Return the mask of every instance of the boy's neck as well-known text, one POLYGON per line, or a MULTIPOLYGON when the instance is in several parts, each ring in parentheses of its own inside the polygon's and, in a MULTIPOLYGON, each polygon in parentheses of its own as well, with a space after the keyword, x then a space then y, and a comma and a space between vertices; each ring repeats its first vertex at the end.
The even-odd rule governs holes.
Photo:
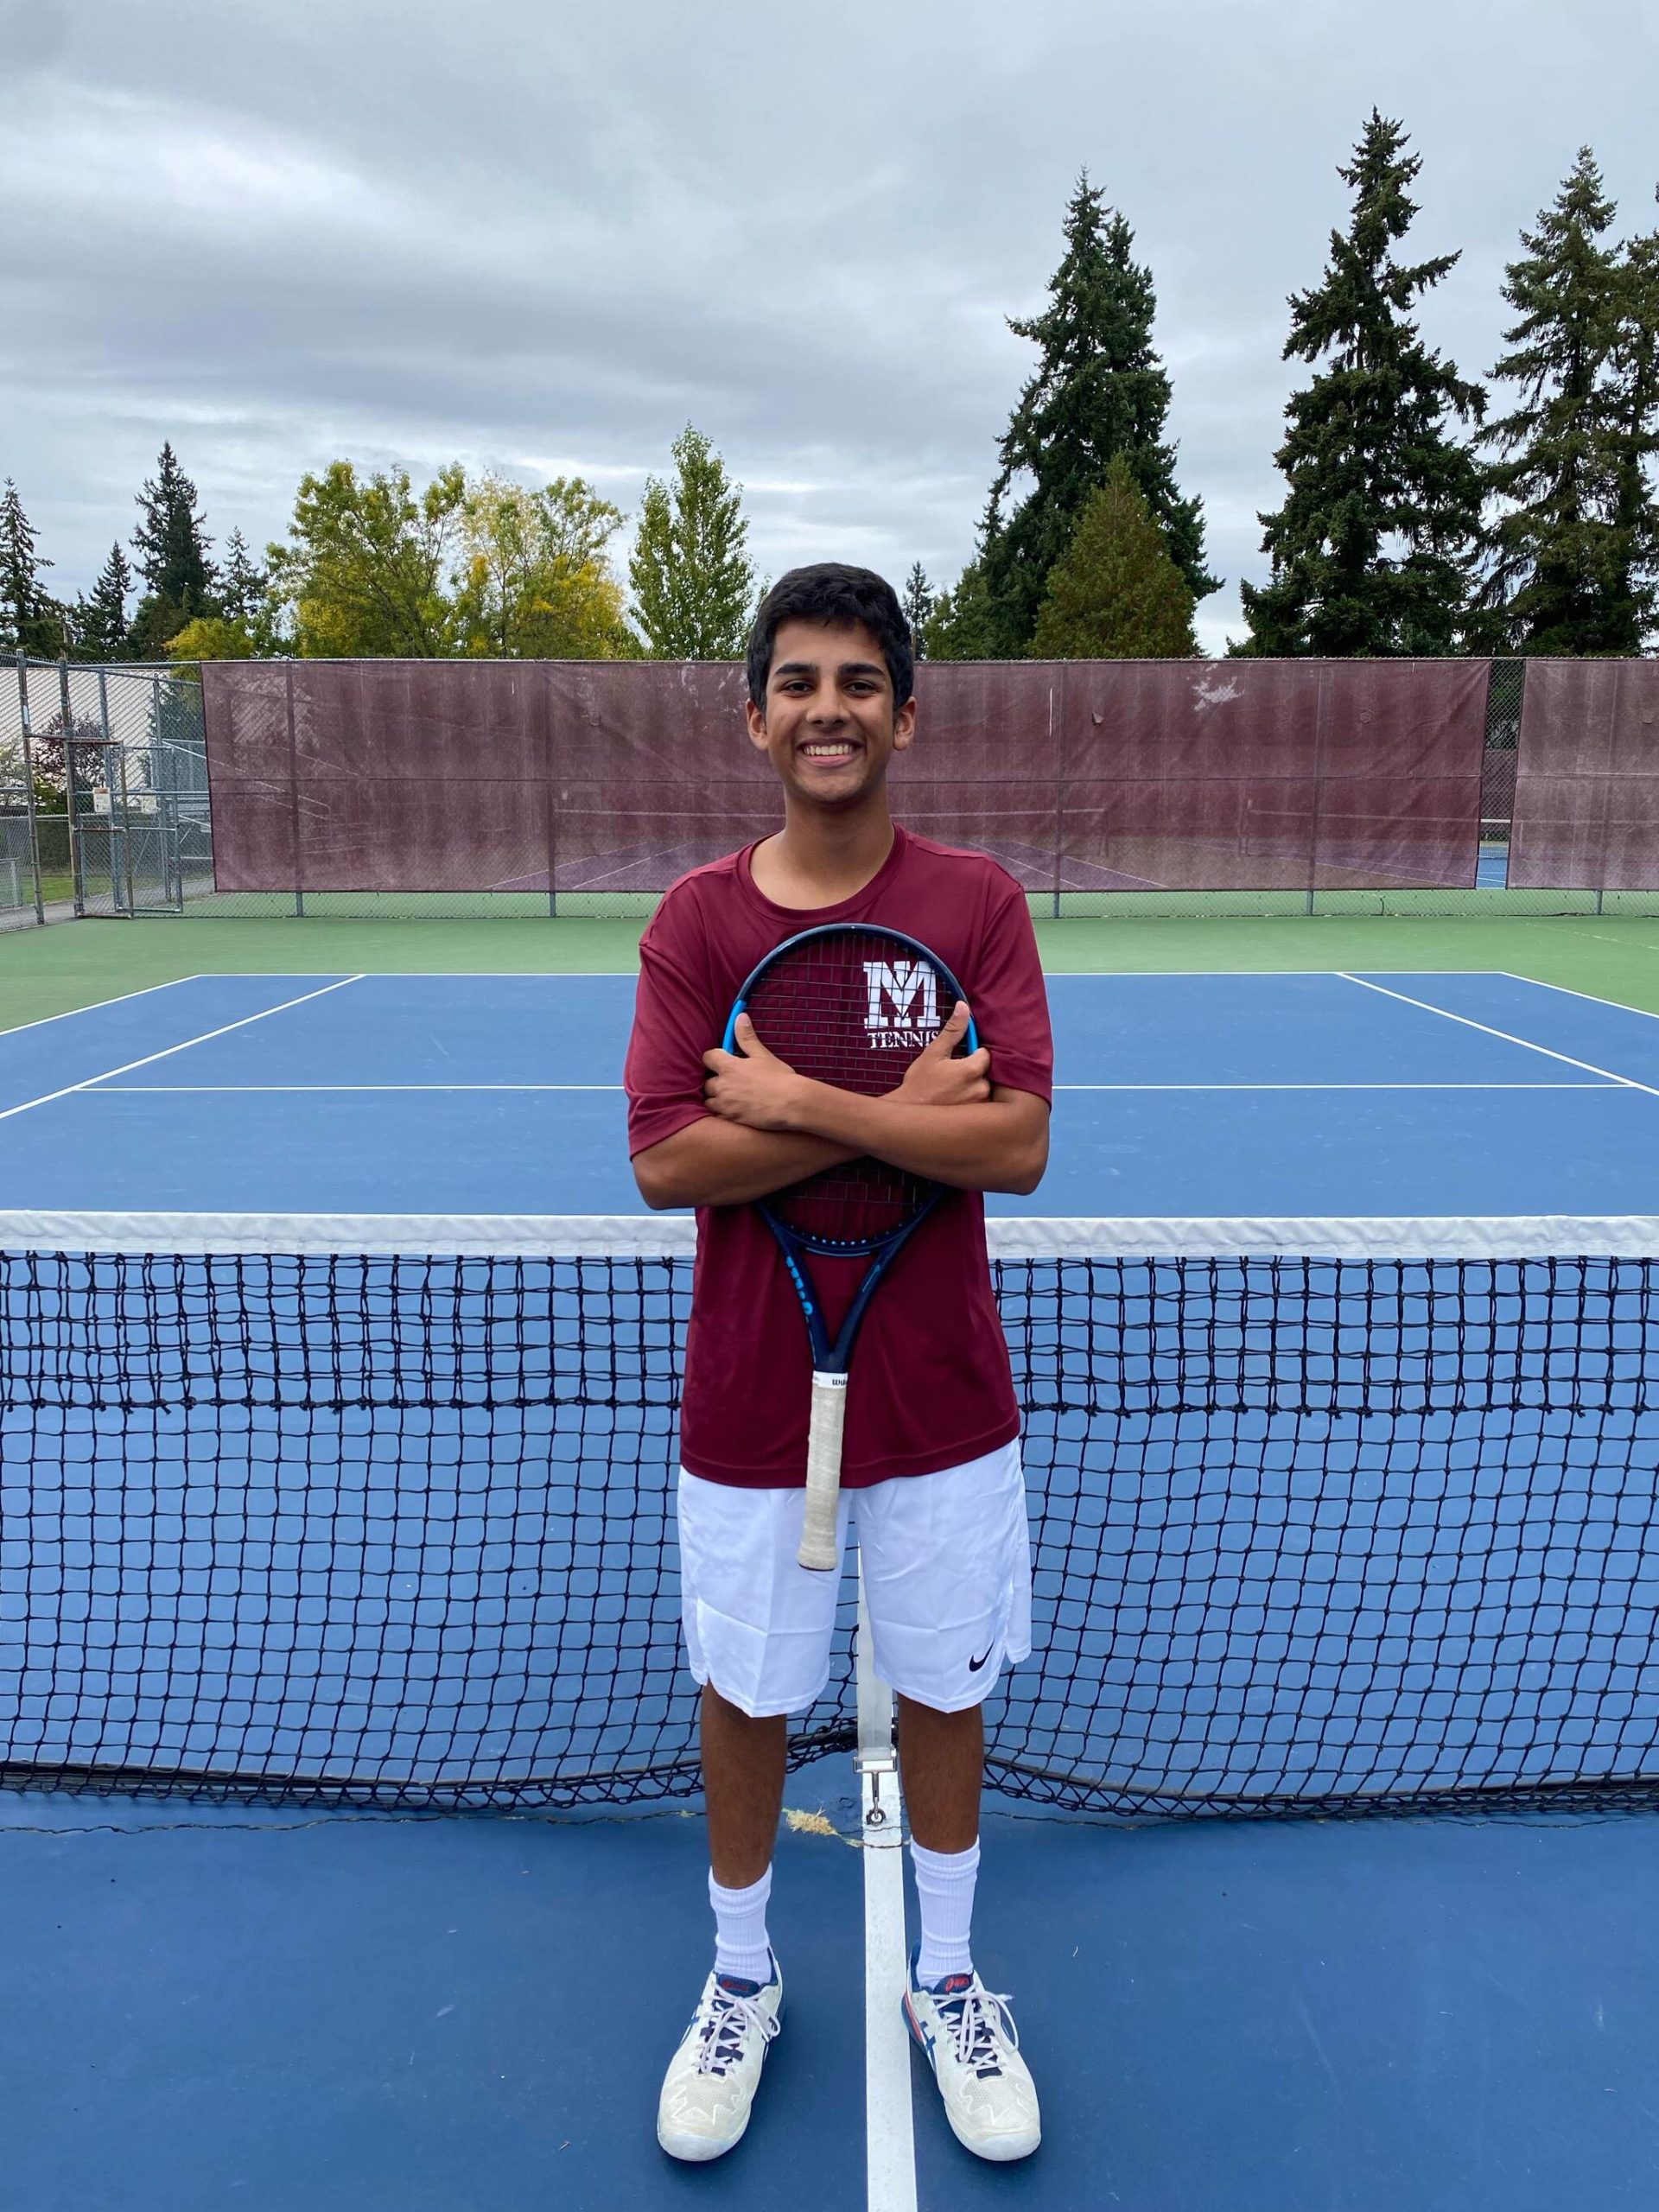
POLYGON ((870 804, 843 812, 810 810, 786 803, 785 828, 754 848, 751 868, 757 888, 776 905, 804 911, 836 905, 857 894, 879 874, 892 851, 894 832, 884 788, 871 796, 870 804))

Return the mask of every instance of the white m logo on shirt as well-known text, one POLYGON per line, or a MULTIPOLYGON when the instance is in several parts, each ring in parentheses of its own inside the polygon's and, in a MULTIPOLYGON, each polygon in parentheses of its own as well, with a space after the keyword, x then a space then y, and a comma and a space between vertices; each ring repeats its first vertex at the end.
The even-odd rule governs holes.
POLYGON ((937 1030, 939 1026, 936 974, 931 967, 919 961, 913 963, 873 962, 864 963, 868 995, 867 1030, 921 1027, 937 1030))

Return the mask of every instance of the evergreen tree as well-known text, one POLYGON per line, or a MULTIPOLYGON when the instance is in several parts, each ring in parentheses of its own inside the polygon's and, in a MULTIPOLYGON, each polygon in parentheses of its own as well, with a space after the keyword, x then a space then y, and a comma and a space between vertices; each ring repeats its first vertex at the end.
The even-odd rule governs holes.
POLYGON ((1394 255, 1419 209, 1408 192, 1421 167, 1401 124, 1372 111, 1351 164, 1337 170, 1354 193, 1347 232, 1332 232, 1329 262, 1319 289, 1291 297, 1292 323, 1283 357, 1325 363, 1286 406, 1288 434, 1274 458, 1288 485, 1282 507, 1260 518, 1273 573, 1267 587, 1241 587, 1250 637, 1243 652, 1260 656, 1444 654, 1456 650, 1464 626, 1468 550, 1479 538, 1483 472, 1470 447, 1452 432, 1451 419, 1482 418, 1486 396, 1423 343, 1410 310, 1420 296, 1441 282, 1460 257, 1451 253, 1413 265, 1394 255))
POLYGON ((741 486, 732 483, 709 439, 689 425, 671 448, 676 469, 671 484, 648 478, 636 543, 628 565, 634 618, 651 658, 711 660, 741 658, 755 601, 756 575, 744 551, 748 527, 741 510, 741 486))
POLYGON ((251 633, 265 613, 268 601, 269 574, 256 563, 240 526, 233 528, 226 542, 225 559, 219 578, 218 605, 219 613, 251 633))
POLYGON ((1197 657, 1198 649, 1192 626, 1193 598, 1125 458, 1113 461, 1103 485, 1090 494, 1071 546, 1051 570, 1030 651, 1036 659, 1197 657))
POLYGON ((1489 484, 1499 504, 1480 549, 1472 639, 1485 650, 1525 654, 1571 655, 1633 653, 1653 616, 1652 582, 1643 583, 1643 541, 1652 546, 1652 505, 1643 473, 1655 425, 1651 340, 1641 334, 1654 316, 1645 240, 1624 260, 1602 242, 1616 215, 1591 149, 1586 146, 1535 232, 1521 234, 1526 254, 1507 266, 1503 296, 1518 315, 1492 376, 1518 387, 1518 404, 1486 432, 1499 456, 1489 468, 1489 484))
POLYGON ((910 572, 901 598, 901 607, 910 627, 916 658, 926 658, 925 640, 926 626, 935 602, 935 597, 921 563, 917 561, 910 572))
POLYGON ((1630 242, 1619 270, 1620 309, 1612 359, 1613 523, 1617 569, 1624 583, 1631 610, 1632 652, 1641 651, 1659 615, 1659 505, 1649 477, 1649 465, 1659 449, 1659 234, 1656 231, 1630 242))
POLYGON ((1219 588, 1205 566, 1202 502, 1179 497, 1174 477, 1175 449, 1163 435, 1171 393, 1169 377, 1151 341, 1156 300, 1150 271, 1131 259, 1134 233, 1084 175, 1069 203, 1065 228, 1066 251, 1048 287, 1051 304, 1030 320, 1010 319, 1010 329, 1039 346, 1040 360, 1026 384, 999 446, 1001 462, 980 555, 993 612, 995 646, 1001 654, 1022 654, 1031 639, 1049 570, 1071 543, 1085 503, 1118 454, 1126 458, 1196 601, 1219 588), (1004 521, 1001 505, 1018 493, 1004 521))
POLYGON ((36 535, 25 513, 15 482, 8 476, 0 500, 0 650, 48 658, 55 657, 66 648, 65 609, 46 591, 41 579, 41 572, 54 564, 36 551, 36 535))
POLYGON ((182 472, 169 441, 162 445, 156 478, 146 481, 137 499, 142 518, 133 540, 138 569, 149 588, 131 625, 135 651, 138 658, 158 658, 169 639, 193 618, 218 613, 217 579, 208 555, 212 541, 206 536, 195 486, 182 472))
POLYGON ((77 656, 89 661, 109 662, 131 658, 127 604, 132 590, 132 574, 119 541, 114 543, 89 595, 78 601, 73 627, 77 656))
POLYGON ((936 661, 970 661, 1002 658, 995 649, 993 610, 982 567, 976 560, 966 565, 953 588, 940 591, 936 597, 923 633, 923 658, 936 661))

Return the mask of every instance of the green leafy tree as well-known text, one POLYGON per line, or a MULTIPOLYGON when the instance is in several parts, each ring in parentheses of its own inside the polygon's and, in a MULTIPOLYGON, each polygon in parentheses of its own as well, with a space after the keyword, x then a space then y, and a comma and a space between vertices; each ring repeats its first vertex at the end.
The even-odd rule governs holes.
POLYGON ((1000 442, 1001 467, 981 540, 980 559, 993 611, 993 645, 1001 655, 1021 655, 1031 640, 1049 571, 1070 544, 1086 501, 1120 454, 1128 463, 1196 601, 1219 588, 1205 567, 1201 500, 1181 499, 1175 482, 1175 448, 1164 437, 1171 380, 1151 340, 1156 299, 1150 270, 1132 259, 1134 232, 1084 175, 1073 193, 1065 223, 1065 253, 1048 287, 1049 305, 1030 319, 1010 319, 1009 328, 1038 346, 1040 354, 1000 442))
POLYGON ((1091 493, 1070 547, 1051 570, 1030 650, 1033 658, 1049 659, 1191 658, 1199 652, 1192 626, 1193 596, 1126 461, 1122 455, 1110 464, 1104 484, 1091 493))
POLYGON ((498 657, 613 658, 638 652, 624 619, 622 588, 610 568, 607 548, 625 518, 582 479, 559 479, 537 491, 488 475, 469 488, 461 525, 461 585, 456 611, 467 652, 498 657))
POLYGON ((1409 264, 1395 253, 1419 209, 1409 191, 1421 167, 1401 124, 1373 110, 1351 163, 1337 169, 1354 194, 1348 230, 1331 233, 1330 258, 1319 288, 1291 297, 1291 332, 1283 355, 1323 365, 1286 408, 1288 434, 1274 458, 1288 485, 1282 507, 1261 517, 1272 578, 1265 587, 1241 587, 1250 636, 1244 652, 1262 656, 1443 654, 1457 650, 1465 616, 1467 556, 1480 531, 1484 480, 1478 461, 1452 424, 1484 416, 1485 393, 1423 344, 1412 313, 1415 302, 1457 265, 1457 253, 1409 264))
POLYGON ((126 607, 133 588, 132 573, 120 543, 115 543, 88 595, 78 601, 73 624, 77 657, 88 661, 111 662, 131 658, 130 627, 126 607))
POLYGON ((386 471, 360 480, 350 461, 335 461, 320 476, 308 474, 301 480, 288 542, 267 548, 271 596, 291 621, 295 651, 302 658, 444 658, 456 650, 461 632, 449 574, 465 526, 467 485, 459 462, 444 468, 417 496, 406 470, 386 471))
POLYGON ((261 657, 257 641, 245 625, 225 616, 201 616, 194 618, 168 641, 166 649, 168 658, 184 663, 245 659, 261 657))
POLYGON ((935 604, 935 596, 921 562, 917 561, 909 573, 901 598, 901 607, 910 628, 917 658, 925 658, 927 626, 935 604))
POLYGON ((36 533, 28 519, 14 480, 9 477, 0 495, 0 650, 54 658, 66 648, 66 610, 44 588, 41 573, 53 564, 36 550, 36 533))
POLYGON ((172 637, 194 617, 218 612, 217 582, 194 483, 184 474, 168 441, 162 448, 156 477, 146 481, 137 499, 142 518, 132 538, 138 570, 148 588, 133 619, 131 635, 135 658, 158 658, 172 637))
POLYGON ((741 512, 741 486, 733 483, 708 438, 689 425, 671 448, 676 469, 671 484, 648 478, 636 543, 628 564, 633 618, 651 658, 710 660, 741 658, 756 597, 756 575, 746 555, 747 524, 741 512))
POLYGON ((1623 257, 1604 241, 1616 215, 1591 149, 1585 147, 1535 231, 1521 234, 1526 254, 1507 266, 1503 296, 1520 318, 1503 335, 1510 350, 1494 365, 1493 377, 1516 388, 1517 404, 1486 432, 1497 456, 1488 471, 1496 508, 1478 557, 1471 640, 1485 650, 1518 654, 1586 655, 1635 653, 1654 618, 1655 513, 1644 467, 1656 436, 1653 350, 1656 310, 1650 240, 1638 240, 1623 257))

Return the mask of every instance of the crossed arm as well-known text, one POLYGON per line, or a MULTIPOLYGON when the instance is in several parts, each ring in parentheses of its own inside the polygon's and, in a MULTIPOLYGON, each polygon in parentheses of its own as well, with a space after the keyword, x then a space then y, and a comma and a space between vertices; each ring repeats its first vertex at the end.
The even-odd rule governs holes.
POLYGON ((745 1204, 849 1159, 872 1156, 951 1187, 1025 1193, 1035 1189, 1047 1162, 1048 1107, 1031 1094, 992 1084, 985 1048, 959 1059, 951 1057, 967 1027, 969 1009, 961 1002, 930 1046, 915 1059, 895 1090, 880 1098, 858 1096, 803 1077, 766 1049, 744 1015, 737 1025, 741 1056, 715 1049, 704 1055, 707 1116, 634 1156, 632 1164, 641 1196, 652 1208, 745 1204))

